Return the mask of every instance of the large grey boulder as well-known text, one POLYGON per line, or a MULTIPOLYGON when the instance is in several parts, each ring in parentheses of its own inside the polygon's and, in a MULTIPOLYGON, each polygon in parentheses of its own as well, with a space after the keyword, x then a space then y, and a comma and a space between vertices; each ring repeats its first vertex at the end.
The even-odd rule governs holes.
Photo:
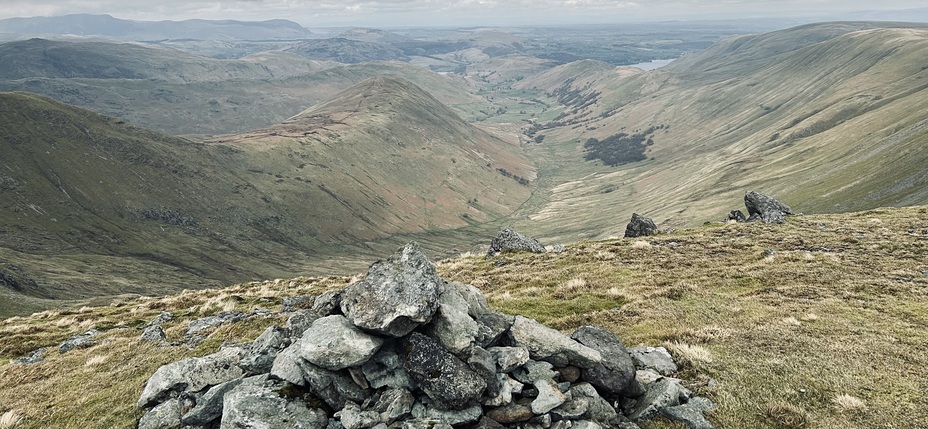
POLYGON ((591 368, 582 369, 582 379, 589 382, 610 396, 615 397, 625 390, 635 377, 636 371, 635 366, 630 354, 619 338, 612 333, 600 327, 586 326, 577 329, 570 337, 584 345, 600 352, 603 358, 601 363, 591 368))
POLYGON ((242 377, 243 373, 242 369, 238 367, 242 352, 241 348, 227 348, 216 353, 199 358, 190 358, 171 363, 160 367, 148 381, 137 403, 140 409, 154 404, 165 398, 173 391, 198 392, 207 387, 216 385, 242 377))
POLYGON ((508 229, 501 230, 491 242, 487 257, 491 257, 499 252, 508 251, 525 251, 535 253, 546 253, 545 247, 536 239, 526 236, 507 228, 508 229))
POLYGON ((403 339, 403 351, 401 355, 405 369, 412 379, 426 394, 433 401, 442 408, 459 410, 467 407, 477 400, 483 393, 486 387, 486 383, 483 378, 468 367, 468 365, 442 347, 437 341, 418 333, 413 333, 403 339))
POLYGON ((383 345, 383 339, 363 332, 353 325, 344 315, 332 315, 315 320, 310 328, 304 332, 301 343, 300 355, 310 363, 334 371, 363 364, 383 345))
POLYGON ((420 325, 430 321, 439 306, 438 298, 443 289, 443 282, 438 276, 433 265, 415 242, 406 246, 385 261, 379 261, 372 264, 365 278, 347 287, 341 295, 341 310, 356 327, 395 337, 402 337, 420 325))
POLYGON ((632 217, 625 230, 624 237, 629 238, 643 237, 657 234, 658 228, 654 222, 649 218, 640 215, 636 213, 633 213, 632 217))
POLYGON ((325 429, 328 424, 328 417, 323 410, 308 408, 305 402, 301 399, 288 399, 278 392, 284 386, 275 386, 244 384, 225 394, 224 398, 220 429, 247 429, 258 428, 291 429, 325 429))
POLYGON ((602 359, 600 352, 585 346, 575 341, 558 331, 543 325, 537 321, 520 316, 516 316, 514 322, 509 331, 514 346, 527 348, 532 359, 545 360, 557 366, 565 366, 569 364, 582 368, 592 368, 601 363, 602 359))
POLYGON ((769 196, 752 191, 745 193, 744 201, 749 215, 748 221, 760 220, 765 223, 783 223, 786 221, 785 216, 794 214, 790 207, 769 196))

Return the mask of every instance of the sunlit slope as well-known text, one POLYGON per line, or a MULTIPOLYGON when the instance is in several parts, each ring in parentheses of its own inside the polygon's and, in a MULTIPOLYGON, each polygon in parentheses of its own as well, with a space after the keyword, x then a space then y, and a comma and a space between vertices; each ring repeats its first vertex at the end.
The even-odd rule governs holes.
POLYGON ((622 219, 637 210, 669 225, 694 223, 723 216, 727 211, 739 207, 742 193, 752 189, 774 194, 800 211, 821 212, 856 210, 879 206, 916 204, 928 201, 924 167, 928 158, 928 115, 928 71, 923 62, 928 54, 928 30, 921 28, 860 28, 874 25, 852 24, 820 24, 754 37, 740 43, 730 40, 662 71, 648 72, 622 67, 607 73, 581 73, 574 81, 557 83, 541 75, 523 80, 524 88, 538 88, 552 97, 570 93, 566 113, 543 131, 547 136, 547 156, 583 158, 582 143, 591 138, 603 139, 619 133, 648 133, 655 143, 646 149, 646 161, 610 167, 588 163, 551 170, 563 179, 545 201, 538 201, 532 224, 555 235, 621 233, 602 213, 622 219), (792 50, 785 47, 798 40, 808 40, 792 50))
MULTIPOLYGON (((457 228, 498 218, 509 214, 529 197, 534 169, 519 153, 519 148, 489 136, 468 124, 428 93, 409 81, 391 78, 374 78, 361 83, 279 125, 239 135, 218 137, 210 141, 234 147, 242 151, 248 160, 248 170, 256 177, 269 176, 277 179, 264 184, 280 188, 286 194, 303 195, 286 203, 288 212, 304 218, 316 236, 350 241, 375 239, 386 233, 415 233, 457 228), (313 201, 312 205, 301 204, 304 199, 313 201)), ((251 182, 260 187, 259 180, 251 182)))

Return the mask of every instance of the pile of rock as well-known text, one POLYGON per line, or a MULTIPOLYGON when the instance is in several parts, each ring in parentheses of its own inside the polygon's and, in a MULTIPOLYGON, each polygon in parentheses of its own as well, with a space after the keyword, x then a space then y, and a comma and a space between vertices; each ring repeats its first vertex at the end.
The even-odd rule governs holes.
MULTIPOLYGON (((270 327, 252 343, 230 346, 206 357, 183 360, 160 367, 147 383, 137 405, 147 410, 138 428, 317 428, 340 429, 393 428, 416 429, 456 427, 557 429, 636 428, 635 419, 682 415, 690 428, 710 428, 700 412, 712 404, 693 397, 678 381, 658 372, 675 370, 671 363, 649 364, 656 369, 636 371, 635 360, 619 339, 603 328, 583 327, 568 336, 526 317, 505 315, 488 309, 485 299, 474 287, 441 279, 432 264, 416 245, 411 243, 385 261, 375 262, 363 280, 316 298, 312 310, 295 311, 284 327, 270 327), (695 410, 698 417, 682 412, 695 410)), ((670 357, 658 349, 632 349, 640 364, 670 357)))
POLYGON ((753 222, 760 221, 764 223, 785 223, 786 219, 785 216, 795 214, 790 207, 769 196, 752 191, 745 193, 744 202, 749 215, 747 217, 739 210, 732 210, 726 219, 738 222, 753 222))

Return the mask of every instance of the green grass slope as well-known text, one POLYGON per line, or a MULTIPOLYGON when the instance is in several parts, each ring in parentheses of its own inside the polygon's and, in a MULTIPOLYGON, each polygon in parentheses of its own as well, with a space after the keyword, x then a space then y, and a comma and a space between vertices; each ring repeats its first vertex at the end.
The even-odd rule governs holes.
POLYGON ((204 143, 166 136, 31 94, 0 94, 0 145, 0 231, 3 235, 1 272, 9 280, 0 285, 0 314, 21 314, 54 304, 58 300, 80 300, 124 294, 161 294, 248 280, 289 276, 306 272, 330 272, 344 265, 357 267, 365 263, 358 255, 387 244, 398 234, 421 234, 427 243, 444 243, 443 232, 492 221, 513 211, 528 197, 532 186, 519 183, 515 176, 532 178, 532 168, 513 148, 469 126, 430 95, 407 81, 381 80, 391 88, 372 92, 372 82, 347 91, 323 110, 311 111, 275 128, 204 143), (370 102, 341 105, 346 100, 370 102))
POLYGON ((740 206, 740 195, 751 189, 774 194, 799 211, 837 212, 881 206, 919 204, 928 201, 924 167, 928 156, 925 112, 928 107, 928 71, 921 60, 928 54, 928 30, 921 25, 832 23, 793 28, 772 34, 731 39, 666 69, 650 72, 622 67, 606 73, 581 73, 571 82, 547 78, 551 72, 522 80, 519 89, 540 91, 566 105, 565 112, 547 123, 545 146, 535 149, 542 176, 556 177, 548 193, 531 204, 524 227, 556 238, 617 234, 633 211, 644 214, 669 226, 695 223, 717 218, 740 206), (645 149, 646 160, 610 168, 596 162, 563 163, 563 159, 583 160, 583 143, 592 137, 601 140, 620 134, 645 133, 654 143, 645 149))
MULTIPOLYGON (((567 332, 581 325, 598 324, 616 333, 628 345, 666 346, 682 364, 681 378, 700 395, 710 397, 718 407, 707 415, 715 427, 734 429, 919 428, 928 426, 924 380, 928 377, 928 264, 928 206, 828 215, 796 216, 783 225, 719 223, 650 238, 588 241, 568 245, 562 254, 504 254, 489 260, 477 255, 438 261, 440 275, 482 288, 493 309, 534 318, 567 332)), ((23 418, 17 429, 106 427, 133 428, 141 414, 134 405, 148 377, 162 364, 214 352, 223 341, 251 341, 269 325, 284 323, 284 316, 254 319, 217 328, 197 348, 151 346, 138 343, 143 324, 167 310, 177 317, 164 325, 169 341, 181 341, 188 322, 224 310, 250 311, 257 307, 279 310, 283 297, 316 294, 348 285, 350 277, 326 277, 250 283, 159 298, 124 299, 103 307, 71 308, 0 320, 0 410, 23 418), (53 347, 67 337, 90 329, 104 331, 95 346, 61 354, 53 347), (44 362, 26 367, 5 362, 40 347, 51 347, 44 362)), ((641 425, 646 429, 679 427, 658 419, 641 425)))

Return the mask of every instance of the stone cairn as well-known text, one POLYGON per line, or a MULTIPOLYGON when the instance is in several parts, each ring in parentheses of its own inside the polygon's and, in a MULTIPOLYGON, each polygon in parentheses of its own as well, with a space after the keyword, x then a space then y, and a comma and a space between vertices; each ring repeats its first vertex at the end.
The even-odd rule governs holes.
POLYGON ((662 416, 682 421, 690 428, 712 428, 701 413, 713 406, 707 399, 692 396, 679 380, 669 377, 677 368, 664 348, 627 348, 610 332, 599 327, 583 326, 569 336, 529 318, 507 315, 490 310, 483 295, 474 287, 441 279, 415 242, 406 246, 386 260, 373 263, 365 278, 340 290, 318 295, 311 310, 294 311, 284 327, 272 326, 251 343, 228 346, 211 355, 183 360, 160 367, 148 381, 136 405, 145 411, 138 428, 226 428, 410 429, 491 428, 558 429, 638 428, 634 421, 662 416))

